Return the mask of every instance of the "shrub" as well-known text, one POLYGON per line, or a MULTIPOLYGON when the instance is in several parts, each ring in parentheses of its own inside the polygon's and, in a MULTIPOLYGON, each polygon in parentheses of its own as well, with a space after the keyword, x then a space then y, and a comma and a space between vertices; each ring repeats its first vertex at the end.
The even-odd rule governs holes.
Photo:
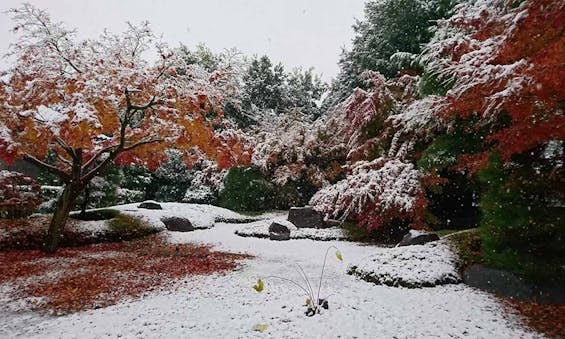
POLYGON ((134 239, 158 232, 159 230, 149 226, 140 219, 135 217, 123 214, 119 214, 113 218, 109 222, 109 229, 110 231, 107 237, 109 241, 126 240, 134 239))
POLYGON ((86 221, 92 221, 107 220, 115 218, 120 214, 119 211, 111 209, 103 209, 97 210, 87 211, 83 213, 74 213, 70 214, 70 218, 86 221))
POLYGON ((563 243, 565 236, 565 209, 562 204, 563 198, 564 177, 562 167, 554 168, 550 162, 532 161, 531 153, 509 165, 504 165, 500 157, 493 156, 488 167, 480 172, 480 179, 485 187, 480 203, 482 218, 480 227, 482 239, 482 249, 486 259, 495 264, 540 279, 548 275, 556 274, 565 277, 563 262, 565 255, 565 247, 563 243))
POLYGON ((39 184, 32 178, 21 173, 2 170, 0 173, 0 217, 3 217, 12 219, 26 216, 34 212, 41 202, 40 195, 41 189, 39 184))
POLYGON ((230 169, 224 180, 224 188, 220 193, 220 206, 237 211, 252 211, 265 210, 271 208, 272 204, 273 188, 272 184, 268 182, 260 170, 256 167, 252 167, 246 168, 239 167, 230 169))
POLYGON ((360 226, 369 230, 388 229, 386 233, 395 234, 397 230, 401 232, 409 225, 414 228, 423 228, 423 216, 426 204, 424 192, 420 185, 420 174, 412 164, 396 159, 380 158, 370 162, 360 161, 355 164, 350 175, 345 179, 316 193, 309 202, 314 208, 328 217, 340 218, 345 221, 349 218, 358 220, 360 226))

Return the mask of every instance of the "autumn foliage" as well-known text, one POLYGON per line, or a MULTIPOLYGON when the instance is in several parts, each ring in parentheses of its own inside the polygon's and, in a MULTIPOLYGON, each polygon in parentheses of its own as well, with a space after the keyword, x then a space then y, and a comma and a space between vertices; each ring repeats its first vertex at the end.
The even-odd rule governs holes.
POLYGON ((62 314, 112 305, 123 299, 137 297, 147 292, 158 289, 186 276, 207 274, 226 271, 235 268, 238 260, 249 258, 245 255, 233 254, 212 251, 209 247, 199 245, 183 244, 175 245, 166 243, 158 235, 136 241, 93 245, 85 247, 59 249, 56 255, 48 255, 36 250, 18 251, 13 250, 0 252, 0 283, 18 283, 18 288, 11 297, 15 299, 37 300, 28 305, 32 308, 42 309, 58 314, 62 314))
POLYGON ((242 143, 236 133, 215 134, 215 127, 221 124, 222 114, 221 107, 223 87, 222 69, 210 73, 186 63, 183 58, 156 37, 146 21, 137 26, 128 23, 128 29, 122 34, 105 33, 97 40, 76 41, 75 32, 51 20, 47 13, 25 3, 21 8, 11 10, 15 32, 19 38, 12 48, 11 54, 17 61, 2 77, 0 84, 0 157, 9 161, 21 158, 59 177, 65 186, 57 204, 48 235, 47 250, 56 251, 58 238, 76 198, 93 178, 115 162, 122 164, 142 164, 154 169, 165 159, 165 149, 172 148, 178 149, 189 164, 206 156, 216 161, 221 168, 249 163, 252 151, 242 143), (154 63, 147 62, 143 55, 151 48, 157 52, 158 60, 154 63), (49 152, 57 161, 53 164, 46 161, 49 152))
POLYGON ((32 178, 21 173, 2 170, 0 173, 0 217, 14 218, 23 217, 32 213, 38 206, 41 202, 39 195, 41 189, 38 183, 32 178))
POLYGON ((565 117, 563 113, 563 99, 565 95, 565 70, 563 59, 565 52, 565 5, 562 1, 546 0, 517 2, 496 0, 487 5, 460 4, 457 14, 440 24, 440 30, 447 33, 450 37, 430 44, 427 48, 432 67, 437 67, 444 78, 454 80, 452 89, 437 103, 437 114, 450 122, 455 117, 469 118, 476 115, 476 130, 488 125, 491 131, 485 139, 488 152, 476 154, 472 159, 468 156, 461 157, 462 165, 469 164, 471 168, 485 167, 485 160, 494 152, 499 153, 507 162, 514 155, 523 153, 554 139, 565 139, 565 117))

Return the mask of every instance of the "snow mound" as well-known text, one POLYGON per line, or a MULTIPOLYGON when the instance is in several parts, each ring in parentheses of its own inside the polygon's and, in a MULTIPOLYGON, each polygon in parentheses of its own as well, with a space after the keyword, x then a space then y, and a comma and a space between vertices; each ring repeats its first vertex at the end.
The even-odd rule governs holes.
POLYGON ((269 227, 272 222, 276 222, 289 228, 290 232, 290 239, 308 239, 322 241, 343 240, 347 239, 345 232, 342 229, 335 227, 325 229, 305 228, 298 228, 286 220, 281 218, 271 218, 269 219, 261 220, 251 223, 247 226, 241 229, 236 230, 234 234, 244 237, 269 238, 269 227))
POLYGON ((139 203, 135 203, 110 207, 126 214, 141 218, 152 226, 161 229, 165 229, 165 226, 161 220, 162 218, 175 217, 185 218, 190 221, 195 229, 207 229, 213 227, 216 222, 221 222, 242 223, 257 220, 257 218, 245 216, 227 209, 215 206, 202 204, 177 203, 169 202, 168 203, 158 202, 162 208, 161 210, 154 210, 138 208, 139 203))
POLYGON ((418 245, 390 248, 378 248, 376 253, 360 260, 358 264, 348 266, 348 273, 372 283, 397 287, 401 286, 410 288, 431 287, 439 285, 460 283, 461 279, 455 267, 456 258, 448 244, 444 241, 437 241, 422 245, 418 245))

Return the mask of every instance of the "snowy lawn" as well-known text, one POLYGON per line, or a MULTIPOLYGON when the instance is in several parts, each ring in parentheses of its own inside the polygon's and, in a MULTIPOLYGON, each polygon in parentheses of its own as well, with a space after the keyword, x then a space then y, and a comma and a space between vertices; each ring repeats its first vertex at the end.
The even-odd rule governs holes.
MULTIPOLYGON (((27 313, 15 313, 0 309, 0 337, 51 338, 252 338, 431 338, 527 338, 540 336, 521 327, 516 317, 505 313, 500 304, 491 296, 461 284, 409 289, 371 284, 346 273, 346 267, 364 262, 376 254, 400 249, 385 249, 341 241, 320 242, 309 240, 293 240, 277 242, 261 239, 237 236, 234 232, 247 226, 239 224, 217 223, 214 228, 185 233, 165 231, 169 241, 174 244, 193 243, 212 244, 216 250, 247 253, 257 257, 244 261, 242 268, 227 274, 185 278, 177 283, 168 291, 157 291, 138 299, 108 307, 59 317, 50 317, 27 313), (308 275, 316 289, 324 254, 329 246, 337 246, 343 255, 343 263, 329 255, 321 291, 321 297, 329 296, 329 310, 324 310, 322 314, 309 317, 304 316, 306 296, 291 284, 269 276, 279 276, 300 281, 294 263, 298 263, 308 275), (259 277, 265 280, 265 289, 261 294, 251 288, 259 277), (268 326, 265 332, 253 330, 259 324, 268 326)), ((0 300, 4 292, 0 288, 0 300)))

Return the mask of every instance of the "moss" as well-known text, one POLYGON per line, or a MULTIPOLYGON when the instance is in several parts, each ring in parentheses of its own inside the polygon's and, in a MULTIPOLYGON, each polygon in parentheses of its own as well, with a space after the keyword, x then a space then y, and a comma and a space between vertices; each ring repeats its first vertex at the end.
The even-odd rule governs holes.
POLYGON ((123 214, 119 214, 114 218, 109 221, 109 232, 105 237, 108 241, 112 241, 127 240, 138 238, 148 235, 153 234, 158 232, 159 230, 150 226, 145 223, 140 219, 135 217, 123 214))
POLYGON ((109 220, 116 217, 120 214, 118 210, 110 209, 102 209, 98 210, 91 210, 84 213, 71 213, 69 218, 85 221, 90 221, 109 220))

